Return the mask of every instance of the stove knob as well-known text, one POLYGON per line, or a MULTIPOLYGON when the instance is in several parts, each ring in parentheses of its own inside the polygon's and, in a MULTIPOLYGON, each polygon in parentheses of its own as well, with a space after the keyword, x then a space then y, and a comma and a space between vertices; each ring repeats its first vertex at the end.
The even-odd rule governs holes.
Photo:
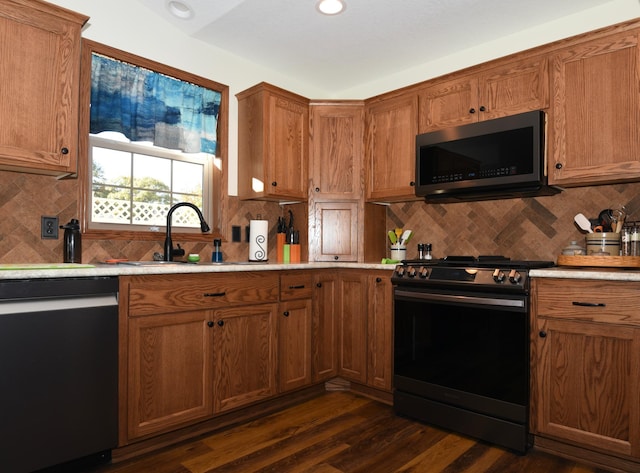
POLYGON ((402 266, 397 266, 396 269, 396 273, 398 277, 403 277, 405 272, 405 268, 402 266))
POLYGON ((419 273, 419 277, 423 279, 426 279, 428 275, 428 268, 424 267, 420 267, 419 273))
POLYGON ((505 274, 504 272, 499 269, 495 269, 493 273, 493 278, 496 283, 500 283, 504 282, 505 274))
POLYGON ((517 270, 513 269, 512 269, 509 274, 509 281, 514 284, 516 284, 520 282, 522 277, 520 273, 517 270))
POLYGON ((416 269, 413 267, 411 265, 408 269, 408 275, 410 278, 414 278, 416 275, 416 269))

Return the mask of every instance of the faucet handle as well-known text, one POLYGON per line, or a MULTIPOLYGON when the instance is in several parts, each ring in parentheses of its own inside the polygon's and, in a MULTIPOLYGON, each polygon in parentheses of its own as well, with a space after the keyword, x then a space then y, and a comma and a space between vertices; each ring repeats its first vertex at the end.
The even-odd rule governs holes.
POLYGON ((177 248, 172 250, 172 256, 176 256, 180 257, 185 255, 185 250, 182 248, 181 248, 180 244, 177 244, 177 248))

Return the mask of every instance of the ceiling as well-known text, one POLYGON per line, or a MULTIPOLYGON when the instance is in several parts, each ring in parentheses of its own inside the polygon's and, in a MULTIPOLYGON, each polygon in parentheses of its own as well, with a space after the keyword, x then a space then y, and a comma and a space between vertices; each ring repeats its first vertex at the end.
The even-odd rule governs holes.
POLYGON ((188 20, 172 17, 167 7, 169 0, 137 0, 190 36, 258 64, 272 69, 323 90, 345 90, 449 55, 465 49, 591 8, 608 3, 613 0, 346 0, 346 10, 338 16, 324 16, 315 9, 316 0, 180 0, 194 11, 194 17, 188 20))

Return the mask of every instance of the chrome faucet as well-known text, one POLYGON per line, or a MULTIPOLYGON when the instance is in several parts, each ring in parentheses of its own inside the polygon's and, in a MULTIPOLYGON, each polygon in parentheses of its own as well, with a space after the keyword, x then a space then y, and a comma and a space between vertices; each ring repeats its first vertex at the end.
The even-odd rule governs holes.
MULTIPOLYGON (((163 257, 164 261, 172 261, 175 251, 173 247, 171 236, 171 225, 173 212, 179 207, 186 206, 193 208, 197 214, 200 221, 200 225, 202 233, 210 231, 210 227, 205 220, 202 213, 198 207, 191 203, 187 202, 181 202, 172 206, 169 210, 167 216, 166 231, 166 235, 164 243, 164 253, 163 257)), ((185 250, 180 250, 183 255, 185 250)))

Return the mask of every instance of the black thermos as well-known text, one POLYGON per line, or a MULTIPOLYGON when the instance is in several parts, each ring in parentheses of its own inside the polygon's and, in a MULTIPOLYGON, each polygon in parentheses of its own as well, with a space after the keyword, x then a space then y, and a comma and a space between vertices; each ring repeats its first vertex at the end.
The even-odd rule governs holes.
POLYGON ((81 263, 81 257, 82 249, 80 227, 78 219, 71 219, 69 223, 60 227, 65 230, 64 233, 64 263, 81 263))

